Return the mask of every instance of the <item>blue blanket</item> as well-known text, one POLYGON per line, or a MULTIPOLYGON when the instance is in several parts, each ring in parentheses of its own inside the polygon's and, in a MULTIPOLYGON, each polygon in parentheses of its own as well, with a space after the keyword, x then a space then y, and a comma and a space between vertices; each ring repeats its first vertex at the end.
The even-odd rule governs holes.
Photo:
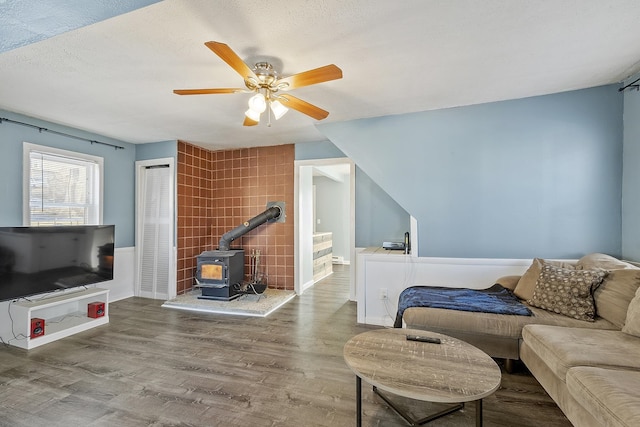
POLYGON ((402 317, 405 309, 412 307, 425 307, 440 308, 464 311, 531 316, 531 311, 524 305, 518 299, 510 290, 496 284, 487 289, 476 290, 472 289, 419 286, 410 287, 404 290, 399 296, 398 309, 394 327, 402 328, 402 317))

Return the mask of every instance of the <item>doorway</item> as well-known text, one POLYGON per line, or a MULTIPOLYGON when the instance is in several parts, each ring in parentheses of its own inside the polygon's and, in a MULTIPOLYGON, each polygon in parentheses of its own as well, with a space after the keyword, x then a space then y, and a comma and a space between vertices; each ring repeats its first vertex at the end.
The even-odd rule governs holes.
MULTIPOLYGON (((295 265, 295 291, 299 295, 314 284, 313 275, 313 240, 314 232, 319 228, 325 231, 334 231, 324 227, 334 228, 338 227, 322 223, 323 219, 319 217, 318 212, 322 211, 324 217, 334 211, 342 211, 341 218, 333 218, 328 222, 341 225, 336 231, 337 243, 341 245, 340 250, 345 263, 355 264, 355 165, 349 158, 333 158, 295 161, 295 177, 294 202, 296 207, 294 211, 295 247, 294 255, 295 265), (320 179, 343 183, 344 190, 339 190, 340 200, 328 201, 323 197, 321 209, 316 206, 316 186, 313 181, 320 179), (326 209, 329 203, 338 203, 347 205, 340 209, 326 209)), ((353 265, 350 269, 350 300, 355 300, 355 268, 353 265)))

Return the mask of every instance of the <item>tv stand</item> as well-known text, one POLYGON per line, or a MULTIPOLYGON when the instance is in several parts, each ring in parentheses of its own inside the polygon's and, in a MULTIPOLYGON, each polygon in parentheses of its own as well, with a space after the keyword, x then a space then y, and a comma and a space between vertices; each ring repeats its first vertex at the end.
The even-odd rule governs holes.
POLYGON ((24 349, 31 349, 109 322, 108 307, 108 289, 90 288, 66 293, 62 295, 49 297, 31 301, 22 300, 10 303, 9 308, 11 319, 3 320, 0 329, 0 334, 5 342, 24 349), (40 336, 31 337, 31 321, 35 318, 45 319, 45 334, 40 336), (96 318, 88 317, 88 303, 101 302, 105 305, 104 315, 96 318), (14 339, 14 334, 19 338, 14 339))

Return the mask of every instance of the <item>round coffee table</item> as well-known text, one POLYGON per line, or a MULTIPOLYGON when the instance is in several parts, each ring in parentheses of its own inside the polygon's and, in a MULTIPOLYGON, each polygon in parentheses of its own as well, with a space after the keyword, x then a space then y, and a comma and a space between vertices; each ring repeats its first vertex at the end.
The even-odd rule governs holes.
POLYGON ((476 401, 476 426, 482 426, 482 399, 496 391, 501 384, 501 371, 493 359, 477 348, 460 340, 439 333, 409 329, 380 329, 366 332, 353 337, 344 345, 344 359, 356 376, 357 426, 361 426, 362 418, 362 406, 361 383, 362 379, 371 384, 374 391, 395 411, 411 425, 420 425, 458 410, 464 407, 464 402, 476 401), (442 411, 419 420, 413 420, 384 394, 380 390, 404 397, 423 401, 449 403, 455 403, 455 405, 442 411), (441 344, 407 340, 407 335, 438 338, 441 344))

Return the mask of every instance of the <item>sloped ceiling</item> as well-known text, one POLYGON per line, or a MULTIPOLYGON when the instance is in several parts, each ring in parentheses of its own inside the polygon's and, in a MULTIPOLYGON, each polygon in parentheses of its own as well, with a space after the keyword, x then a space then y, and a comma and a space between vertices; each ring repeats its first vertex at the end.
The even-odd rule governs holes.
POLYGON ((0 57, 0 108, 135 143, 181 139, 212 149, 282 144, 324 140, 316 121, 293 110, 269 127, 264 123, 252 128, 242 127, 248 94, 177 96, 171 92, 174 88, 237 87, 243 84, 239 75, 203 45, 209 39, 226 43, 249 64, 268 59, 285 76, 332 63, 343 69, 343 79, 295 90, 294 94, 329 111, 328 123, 399 114, 532 96, 616 83, 640 70, 640 2, 633 0, 604 1, 598 0, 410 0, 399 2, 384 0, 274 0, 270 1, 178 0, 130 2, 129 8, 105 10, 105 4, 123 4, 128 2, 26 1, 0 0, 1 24, 9 23, 22 32, 2 46, 0 57), (63 19, 43 6, 66 6, 63 19), (74 13, 82 14, 82 20, 73 21, 74 13))

